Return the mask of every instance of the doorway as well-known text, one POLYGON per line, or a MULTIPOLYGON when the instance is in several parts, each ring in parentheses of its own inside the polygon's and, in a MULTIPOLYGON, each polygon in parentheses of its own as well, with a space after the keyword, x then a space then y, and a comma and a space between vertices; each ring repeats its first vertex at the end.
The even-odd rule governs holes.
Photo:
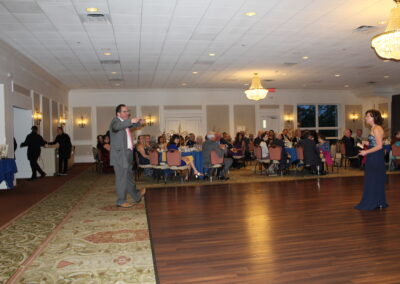
POLYGON ((17 143, 17 148, 15 152, 16 163, 18 171, 15 176, 17 178, 30 178, 32 174, 29 162, 27 158, 27 147, 20 148, 20 144, 25 141, 27 135, 31 132, 32 122, 32 111, 20 108, 13 107, 13 115, 14 133, 14 137, 17 143))

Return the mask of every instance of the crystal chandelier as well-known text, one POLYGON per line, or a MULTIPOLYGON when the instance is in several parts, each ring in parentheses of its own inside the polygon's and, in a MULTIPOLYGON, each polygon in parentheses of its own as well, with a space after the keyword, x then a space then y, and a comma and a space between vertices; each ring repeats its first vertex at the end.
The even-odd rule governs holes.
POLYGON ((392 9, 388 24, 384 33, 379 34, 372 38, 371 45, 375 50, 378 56, 384 59, 400 60, 400 0, 393 0, 397 3, 397 7, 392 9))
POLYGON ((249 89, 244 92, 249 100, 253 100, 257 101, 266 98, 267 94, 268 94, 268 90, 263 88, 263 87, 261 84, 260 78, 259 78, 257 73, 254 73, 254 77, 253 77, 251 85, 249 89))

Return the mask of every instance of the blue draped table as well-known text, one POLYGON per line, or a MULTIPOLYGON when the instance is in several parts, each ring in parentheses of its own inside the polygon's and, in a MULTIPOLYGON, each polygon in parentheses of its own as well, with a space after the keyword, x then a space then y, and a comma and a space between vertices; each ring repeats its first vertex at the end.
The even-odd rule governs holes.
POLYGON ((7 186, 9 189, 14 187, 14 174, 17 173, 17 168, 16 163, 14 159, 0 159, 0 183, 4 181, 5 181, 7 186))
POLYGON ((197 170, 201 173, 203 173, 203 160, 202 151, 195 151, 191 152, 183 152, 182 151, 181 156, 193 156, 194 162, 194 164, 197 170))
POLYGON ((297 156, 296 148, 290 148, 286 147, 284 148, 286 152, 290 155, 290 163, 293 163, 298 159, 297 156))

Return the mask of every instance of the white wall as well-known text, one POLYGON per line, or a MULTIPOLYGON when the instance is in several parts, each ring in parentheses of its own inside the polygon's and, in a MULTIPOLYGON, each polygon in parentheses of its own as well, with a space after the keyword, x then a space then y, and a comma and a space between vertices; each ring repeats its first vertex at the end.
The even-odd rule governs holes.
MULTIPOLYGON (((0 118, 5 117, 0 121, 4 126, 0 126, 0 143, 6 143, 13 146, 13 106, 25 109, 32 109, 32 98, 12 91, 12 82, 22 86, 27 89, 38 93, 56 102, 68 105, 68 89, 60 82, 37 65, 4 42, 0 41, 0 86, 5 85, 3 89, 4 93, 2 97, 2 90, 0 90, 0 118)), ((13 147, 10 147, 8 157, 13 157, 13 147)))
MULTIPOLYGON (((138 111, 143 106, 149 106, 160 105, 160 132, 164 131, 163 127, 164 113, 162 110, 164 106, 173 105, 202 105, 203 119, 206 119, 206 105, 229 105, 230 113, 230 117, 233 118, 232 110, 234 105, 256 105, 256 110, 254 114, 248 114, 256 116, 256 129, 259 129, 260 121, 259 117, 260 110, 259 106, 267 104, 279 105, 281 117, 283 117, 283 105, 312 104, 320 103, 327 104, 339 104, 339 134, 344 130, 344 105, 349 104, 361 104, 367 108, 375 102, 382 101, 388 102, 386 98, 359 98, 349 91, 323 90, 279 90, 275 93, 271 93, 266 99, 258 102, 251 101, 246 98, 242 90, 238 89, 202 89, 181 88, 177 89, 139 89, 97 90, 71 90, 69 94, 69 105, 71 108, 78 107, 92 107, 92 117, 95 117, 96 107, 101 106, 116 106, 121 103, 131 106, 136 106, 138 111)), ((87 153, 86 157, 77 158, 78 161, 92 161, 90 153, 87 153)), ((75 145, 86 145, 90 141, 77 141, 72 138, 75 145)), ((232 135, 235 131, 232 122, 228 130, 232 135)), ((208 121, 203 121, 203 134, 207 132, 206 126, 208 121)), ((92 134, 92 145, 95 145, 96 134, 92 134)), ((93 125, 92 129, 96 129, 96 125, 93 125)), ((69 123, 74 121, 70 118, 69 123)), ((281 125, 283 129, 283 118, 281 125)), ((294 116, 296 121, 296 112, 294 116)))

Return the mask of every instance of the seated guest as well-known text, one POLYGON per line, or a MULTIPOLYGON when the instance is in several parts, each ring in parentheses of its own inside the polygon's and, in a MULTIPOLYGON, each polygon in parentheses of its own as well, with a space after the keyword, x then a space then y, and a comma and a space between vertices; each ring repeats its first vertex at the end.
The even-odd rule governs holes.
POLYGON ((138 155, 139 164, 144 165, 150 164, 150 160, 149 151, 146 147, 146 135, 140 135, 138 138, 138 142, 135 147, 136 151, 138 155))
POLYGON ((274 130, 269 130, 268 133, 268 137, 267 142, 268 146, 271 146, 273 142, 275 139, 275 134, 274 130))
MULTIPOLYGON (((264 137, 263 139, 263 134, 266 134, 266 132, 262 130, 259 130, 257 136, 254 140, 254 144, 255 146, 260 145, 260 143, 263 141, 264 137)), ((265 138, 265 135, 264 136, 265 138)))
POLYGON ((165 135, 160 135, 162 136, 159 136, 157 140, 158 146, 159 149, 163 151, 166 151, 167 149, 167 144, 165 135))
POLYGON ((234 147, 236 151, 235 150, 234 155, 240 155, 240 156, 244 154, 244 151, 246 146, 245 145, 244 134, 243 136, 242 132, 238 132, 236 135, 235 139, 233 143, 233 147, 234 147))
POLYGON ((324 167, 320 157, 320 153, 318 149, 314 140, 314 135, 310 132, 307 131, 303 136, 304 138, 297 144, 303 148, 304 160, 305 165, 309 165, 311 168, 311 172, 314 174, 325 174, 324 167))
POLYGON ((113 166, 110 165, 110 137, 108 136, 104 136, 104 143, 102 148, 101 149, 101 160, 103 164, 103 172, 106 173, 111 173, 115 170, 113 170, 113 166))
POLYGON ((201 136, 197 136, 196 138, 196 142, 194 146, 195 148, 200 149, 202 148, 203 142, 203 137, 201 136))
MULTIPOLYGON (((211 151, 216 151, 216 152, 219 157, 223 157, 227 151, 226 146, 227 145, 222 145, 218 144, 215 140, 215 133, 211 131, 209 132, 208 132, 206 141, 203 144, 202 151, 203 158, 204 168, 210 168, 211 166, 211 151)), ((224 159, 223 165, 224 163, 224 168, 223 172, 221 172, 219 177, 226 180, 229 179, 227 175, 228 175, 229 169, 234 161, 230 158, 226 157, 224 159)))
POLYGON ((287 164, 287 153, 285 150, 285 145, 283 137, 283 134, 279 133, 278 133, 273 141, 270 145, 272 146, 270 147, 274 147, 278 146, 282 148, 280 164, 281 165, 281 169, 285 169, 287 164))
POLYGON ((286 141, 291 141, 291 138, 290 138, 288 129, 283 129, 282 134, 283 139, 286 143, 286 141))
POLYGON ((333 162, 330 151, 330 145, 329 141, 324 140, 326 139, 324 135, 320 133, 318 133, 318 143, 319 141, 318 147, 320 151, 321 153, 322 151, 323 156, 325 159, 326 163, 328 166, 332 166, 333 162))
POLYGON ((227 132, 223 132, 222 135, 222 136, 219 141, 220 141, 220 144, 227 144, 226 138, 227 139, 229 135, 227 132))
POLYGON ((186 146, 190 147, 190 148, 194 146, 196 143, 195 139, 195 135, 192 133, 191 132, 188 136, 188 140, 186 142, 186 146))
POLYGON ((269 157, 269 150, 267 145, 267 141, 268 137, 266 133, 264 132, 261 136, 262 141, 259 144, 260 148, 261 146, 262 154, 262 159, 268 159, 269 157))
MULTIPOLYGON (((342 143, 344 143, 345 147, 345 155, 348 157, 353 157, 358 156, 359 152, 359 151, 357 148, 353 137, 351 137, 352 133, 351 129, 346 129, 344 133, 344 135, 342 139, 342 143)), ((360 159, 356 158, 358 159, 350 159, 350 165, 353 167, 360 167, 361 163, 360 164, 360 159)))
POLYGON ((357 129, 356 132, 355 142, 355 146, 357 146, 358 143, 362 144, 362 141, 365 141, 366 139, 362 137, 363 131, 362 129, 357 129))
MULTIPOLYGON (((194 159, 192 155, 188 155, 190 156, 181 156, 181 166, 188 165, 189 165, 192 170, 193 168, 194 173, 197 179, 198 176, 202 176, 203 174, 199 172, 196 168, 194 164, 194 159)), ((176 134, 173 134, 171 138, 169 144, 168 142, 167 149, 170 150, 175 150, 179 151, 180 143, 180 136, 176 134)))
POLYGON ((292 141, 293 145, 295 145, 300 142, 301 138, 301 133, 300 129, 296 129, 294 132, 294 135, 291 141, 292 141))
POLYGON ((98 159, 101 160, 101 153, 104 143, 104 136, 102 135, 98 135, 97 138, 97 147, 96 145, 97 151, 98 159))
POLYGON ((400 131, 395 131, 395 132, 391 140, 391 145, 393 145, 400 146, 400 131))

